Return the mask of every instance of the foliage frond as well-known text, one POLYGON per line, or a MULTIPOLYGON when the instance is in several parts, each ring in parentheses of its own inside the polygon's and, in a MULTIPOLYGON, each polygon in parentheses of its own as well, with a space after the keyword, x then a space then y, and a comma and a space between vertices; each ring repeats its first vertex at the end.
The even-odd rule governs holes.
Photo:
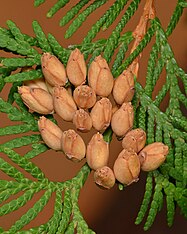
POLYGON ((51 18, 55 13, 66 5, 70 0, 58 0, 56 4, 48 11, 47 16, 49 18, 51 18))
POLYGON ((0 216, 5 215, 16 210, 25 205, 28 201, 32 199, 32 198, 36 192, 35 190, 29 190, 27 191, 21 196, 14 200, 12 200, 8 203, 7 203, 0 207, 0 216))
POLYGON ((111 57, 118 42, 120 35, 120 34, 125 27, 128 22, 134 14, 136 11, 140 2, 140 0, 134 0, 136 1, 132 1, 128 8, 126 10, 120 21, 117 25, 115 29, 113 31, 111 35, 108 39, 107 41, 107 45, 104 52, 104 56, 108 62, 111 60, 111 57))
POLYGON ((179 20, 182 15, 183 11, 184 6, 185 8, 186 2, 185 0, 178 0, 178 2, 175 9, 173 13, 170 21, 167 27, 166 32, 167 38, 170 35, 176 26, 179 20))
POLYGON ((47 39, 41 27, 37 21, 33 21, 33 29, 36 36, 36 38, 38 42, 39 46, 42 50, 44 52, 51 52, 51 48, 47 39))
POLYGON ((144 196, 139 212, 135 222, 135 224, 140 224, 142 221, 148 209, 149 204, 151 200, 153 187, 153 180, 152 173, 149 173, 147 177, 146 185, 145 190, 144 196))
MULTIPOLYGON (((122 17, 120 21, 116 27, 116 28, 113 32, 111 36, 113 40, 116 38, 118 38, 122 30, 133 15, 137 9, 139 4, 140 0, 134 0, 136 1, 132 1, 131 3, 125 12, 125 13, 122 17), (113 38, 112 36, 113 34, 113 38)), ((101 28, 110 16, 111 12, 113 12, 113 9, 115 9, 115 3, 116 5, 118 4, 118 0, 116 0, 116 1, 96 23, 96 24, 92 26, 91 30, 89 31, 87 35, 84 39, 83 41, 84 43, 88 43, 92 41, 100 30, 101 28)))
POLYGON ((33 176, 33 177, 38 179, 39 180, 43 180, 45 177, 44 173, 33 163, 29 161, 24 157, 21 156, 13 150, 8 148, 1 147, 0 151, 6 154, 11 160, 22 168, 33 176))
POLYGON ((38 70, 32 70, 24 72, 18 73, 8 76, 4 79, 6 83, 7 82, 12 82, 10 83, 15 82, 22 81, 31 80, 35 79, 42 78, 42 73, 41 69, 36 69, 38 70))
POLYGON ((61 217, 63 210, 63 204, 62 206, 63 201, 62 196, 62 192, 61 190, 57 190, 56 192, 56 196, 54 208, 54 213, 53 215, 49 221, 46 226, 48 230, 47 232, 50 234, 57 233, 57 231, 61 218, 61 217))
POLYGON ((46 1, 44 0, 34 0, 34 6, 36 6, 36 7, 40 5, 46 1))
POLYGON ((47 190, 41 198, 35 203, 33 207, 28 210, 23 216, 10 227, 9 232, 15 233, 21 229, 32 220, 38 215, 38 213, 42 211, 45 206, 48 202, 52 194, 52 190, 47 190))
POLYGON ((115 72, 122 63, 125 57, 125 53, 126 53, 128 49, 128 45, 132 42, 133 39, 132 34, 131 32, 127 32, 126 34, 127 38, 127 40, 125 40, 121 43, 120 44, 119 49, 117 53, 116 57, 112 66, 112 73, 114 74, 115 72))
POLYGON ((23 174, 14 167, 5 161, 4 159, 0 158, 0 169, 9 176, 14 178, 15 180, 20 181, 25 177, 23 174))
POLYGON ((13 139, 4 143, 0 145, 0 148, 7 148, 11 149, 18 148, 24 146, 25 146, 36 143, 41 140, 41 136, 38 134, 32 134, 34 135, 21 136, 23 137, 13 139))
POLYGON ((43 153, 49 149, 44 143, 34 143, 36 144, 32 144, 32 150, 28 151, 24 156, 25 158, 30 159, 31 159, 41 154, 42 153, 43 153))
MULTIPOLYGON (((153 23, 152 27, 149 28, 146 34, 140 43, 137 47, 129 56, 118 68, 114 73, 114 77, 115 77, 121 74, 122 72, 122 71, 126 70, 129 65, 134 61, 136 57, 140 54, 150 41, 152 37, 153 37, 155 32, 154 29, 154 25, 153 23)), ((112 56, 113 51, 111 54, 111 51, 108 58, 108 54, 106 59, 109 59, 110 61, 110 56, 112 56)))
POLYGON ((65 38, 68 38, 72 36, 75 31, 76 33, 76 31, 82 24, 91 13, 101 6, 106 3, 107 0, 96 0, 93 2, 94 3, 90 5, 81 13, 79 15, 72 23, 67 30, 65 34, 65 38))
POLYGON ((76 5, 72 7, 60 21, 60 26, 64 26, 65 25, 78 14, 78 12, 91 0, 82 0, 80 1, 76 4, 76 5))
POLYGON ((72 208, 71 195, 71 191, 69 190, 65 190, 64 200, 63 205, 63 211, 60 223, 59 224, 57 231, 57 234, 63 233, 67 229, 69 221, 70 221, 70 217, 72 212, 72 208))
POLYGON ((51 47, 54 54, 59 57, 60 60, 66 65, 70 54, 70 50, 67 49, 62 47, 58 42, 53 35, 49 34, 48 35, 48 41, 51 47))

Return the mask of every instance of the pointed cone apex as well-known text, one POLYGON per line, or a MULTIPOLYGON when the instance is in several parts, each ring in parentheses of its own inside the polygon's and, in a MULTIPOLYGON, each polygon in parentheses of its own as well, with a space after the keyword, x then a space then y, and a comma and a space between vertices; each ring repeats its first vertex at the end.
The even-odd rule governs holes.
POLYGON ((113 168, 116 179, 121 183, 125 185, 129 185, 134 182, 137 182, 140 171, 140 164, 139 159, 136 153, 131 149, 127 150, 128 149, 123 149, 125 150, 122 150, 115 162, 114 164, 114 168, 113 168))
POLYGON ((133 107, 131 103, 129 102, 127 103, 123 103, 123 105, 113 114, 111 122, 111 126, 113 131, 117 136, 122 137, 133 127, 134 115, 133 107))
POLYGON ((88 112, 87 113, 84 109, 80 109, 76 111, 74 116, 73 117, 73 124, 76 126, 77 130, 81 131, 82 132, 87 132, 91 130, 92 126, 92 120, 88 112))
POLYGON ((161 142, 155 142, 153 143, 148 145, 141 150, 139 154, 138 154, 141 165, 141 169, 144 171, 151 171, 156 169, 164 162, 169 151, 169 147, 161 142))
POLYGON ((41 58, 41 61, 42 71, 46 80, 50 85, 54 86, 59 85, 59 86, 63 86, 67 83, 67 79, 66 72, 64 66, 56 56, 52 55, 49 53, 44 53, 41 58))
POLYGON ((137 153, 145 146, 146 140, 146 135, 145 131, 142 130, 144 129, 138 128, 136 129, 134 129, 128 132, 125 136, 122 141, 122 147, 127 149, 131 148, 137 153))
POLYGON ((29 87, 32 88, 40 88, 46 91, 47 92, 48 92, 48 88, 47 87, 44 79, 42 78, 39 79, 31 80, 24 81, 24 85, 29 87))
POLYGON ((22 86, 18 88, 18 91, 24 103, 29 109, 30 112, 36 112, 42 114, 49 114, 53 113, 53 100, 51 95, 46 91, 40 88, 31 88, 27 86, 22 86))
POLYGON ((127 70, 123 73, 115 80, 113 90, 113 94, 114 100, 115 100, 117 104, 121 105, 125 102, 130 102, 132 99, 134 95, 134 78, 133 73, 127 70))
POLYGON ((55 87, 53 91, 54 108, 56 112, 63 120, 68 121, 72 121, 73 119, 73 117, 77 109, 76 105, 72 97, 65 88, 61 87, 55 87))
POLYGON ((90 86, 91 87, 92 87, 96 94, 100 96, 105 97, 109 96, 112 91, 114 80, 112 74, 108 65, 105 59, 100 56, 102 55, 99 55, 99 56, 95 58, 93 62, 91 64, 88 71, 88 82, 90 86))
POLYGON ((109 99, 107 98, 103 98, 96 102, 96 103, 92 109, 90 114, 92 119, 93 125, 94 128, 98 131, 103 131, 110 125, 112 114, 112 105, 109 99))
POLYGON ((62 139, 62 149, 67 157, 69 159, 73 161, 78 162, 82 160, 85 156, 86 151, 86 147, 84 142, 80 135, 79 135, 73 130, 69 129, 68 131, 63 132, 62 139))
POLYGON ((43 116, 39 119, 38 123, 38 127, 41 134, 42 138, 47 146, 52 149, 55 150, 61 150, 61 141, 62 133, 63 133, 61 129, 54 123, 48 119, 43 116))
POLYGON ((89 143, 88 143, 86 156, 87 162, 91 169, 95 170, 99 168, 107 165, 109 157, 109 147, 108 143, 104 141, 102 134, 98 133, 94 134, 89 143))
POLYGON ((81 53, 79 49, 76 48, 75 50, 71 52, 67 65, 66 69, 67 71, 67 75, 69 79, 70 82, 76 87, 85 83, 86 79, 86 65, 83 54, 81 53))
POLYGON ((94 173, 94 180, 96 184, 100 187, 105 189, 109 189, 113 187, 115 183, 115 177, 113 171, 107 166, 103 166, 105 167, 98 168, 94 173))
POLYGON ((94 105, 96 101, 96 95, 93 89, 90 87, 86 85, 81 85, 77 87, 74 91, 73 96, 75 101, 78 106, 79 107, 83 109, 88 109, 94 106, 94 105))

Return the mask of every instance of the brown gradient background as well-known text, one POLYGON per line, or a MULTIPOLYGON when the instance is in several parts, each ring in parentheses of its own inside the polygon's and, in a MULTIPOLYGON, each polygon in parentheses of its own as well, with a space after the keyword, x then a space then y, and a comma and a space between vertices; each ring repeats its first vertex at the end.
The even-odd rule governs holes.
MULTIPOLYGON (((128 187, 124 191, 120 192, 117 188, 117 186, 109 191, 100 190, 93 182, 93 176, 92 172, 84 187, 81 192, 80 199, 80 208, 89 226, 99 234, 121 234, 125 233, 130 234, 138 233, 139 234, 144 233, 143 228, 143 224, 136 226, 134 222, 137 214, 144 194, 145 174, 141 173, 139 182, 128 187)), ((24 33, 34 36, 32 25, 32 20, 38 20, 42 27, 45 33, 52 33, 57 39, 62 46, 66 47, 70 44, 79 44, 91 26, 114 1, 112 0, 96 11, 94 15, 91 15, 79 30, 72 38, 66 41, 63 37, 66 27, 62 28, 58 26, 59 20, 72 5, 72 2, 77 4, 78 0, 71 1, 65 8, 61 10, 50 20, 45 17, 47 10, 57 1, 53 0, 49 1, 38 8, 33 8, 33 0, 1 0, 0 17, 0 26, 6 27, 6 20, 10 19, 14 21, 24 33)), ((65 159, 61 153, 55 153, 51 150, 31 160, 41 168, 49 179, 55 181, 62 181, 70 178, 76 174, 82 164, 75 164, 65 159)), ((187 11, 185 10, 179 24, 172 35, 169 40, 174 51, 176 59, 180 66, 186 70, 187 58, 187 11)), ((160 233, 162 234, 177 233, 181 234, 186 233, 187 227, 187 223, 177 207, 173 228, 168 228, 166 221, 166 206, 165 201, 162 211, 157 215, 156 220, 151 228, 147 233, 152 234, 160 233)), ((157 15, 160 19, 164 28, 166 28, 171 15, 177 1, 164 0, 166 1, 157 0, 156 5, 157 15)), ((38 192, 29 203, 17 211, 0 218, 0 226, 7 229, 25 212, 34 204, 44 192, 38 192)), ((54 195, 49 203, 36 219, 33 220, 26 228, 39 225, 47 221, 51 216, 53 212, 54 200, 54 195)), ((145 83, 146 65, 150 49, 150 44, 144 52, 141 61, 140 71, 138 79, 143 84, 145 83)), ((121 144, 114 139, 111 144, 110 149, 110 165, 112 166, 115 158, 121 149, 121 144)), ((138 12, 127 26, 124 31, 133 30, 139 19, 145 1, 142 1, 138 12)), ((1 127, 16 123, 10 123, 4 114, 1 115, 1 127)), ((105 32, 101 32, 97 38, 107 37, 112 31, 114 24, 110 29, 105 32)), ((164 71, 162 77, 159 81, 154 93, 155 96, 165 77, 164 71)), ((60 127, 67 130, 70 126, 58 119, 60 127)), ((25 147, 16 151, 23 154, 29 150, 25 147)), ((11 179, 1 172, 0 179, 11 179)), ((6 98, 9 87, 0 95, 6 98)), ((5 142, 10 138, 1 136, 0 141, 5 142)), ((162 110, 167 103, 167 99, 162 104, 162 110)), ((1 52, 0 56, 9 56, 5 53, 1 52)), ((85 139, 86 143, 90 139, 91 135, 85 139)), ((5 155, 0 155, 10 162, 5 155)))

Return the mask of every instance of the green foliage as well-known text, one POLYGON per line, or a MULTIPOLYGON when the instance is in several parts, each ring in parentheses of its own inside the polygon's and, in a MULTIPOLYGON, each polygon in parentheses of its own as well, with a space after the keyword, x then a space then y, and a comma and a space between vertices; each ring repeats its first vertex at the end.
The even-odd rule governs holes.
POLYGON ((88 0, 83 0, 79 2, 73 7, 72 8, 72 9, 66 13, 66 14, 60 21, 60 26, 62 26, 66 25, 69 21, 75 17, 82 8, 83 7, 90 1, 88 0))
MULTIPOLYGON (((83 41, 86 43, 91 42, 95 37, 100 30, 103 25, 107 22, 113 12, 115 12, 116 5, 120 4, 119 3, 119 0, 116 0, 115 2, 106 12, 92 27, 83 41)), ((118 37, 128 21, 133 15, 137 9, 139 4, 140 0, 134 0, 136 1, 132 1, 128 8, 126 10, 123 16, 113 32, 113 33, 109 38, 111 37, 118 38, 118 37)), ((127 3, 127 1, 124 2, 127 3)), ((125 7, 125 4, 124 5, 125 7)))
POLYGON ((95 0, 93 4, 90 5, 81 13, 79 15, 72 23, 66 32, 65 37, 66 38, 68 38, 72 36, 75 31, 79 28, 89 15, 99 7, 105 3, 106 3, 106 0, 95 0))
POLYGON ((70 0, 58 0, 56 4, 51 8, 47 14, 47 18, 48 16, 49 18, 53 16, 57 11, 65 6, 70 0))
MULTIPOLYGON (((85 222, 78 205, 79 194, 90 172, 90 168, 85 164, 73 179, 61 182, 53 182, 48 180, 40 168, 30 160, 35 157, 50 149, 41 141, 41 137, 38 133, 37 121, 40 115, 29 112, 18 93, 17 87, 21 85, 23 81, 37 79, 43 76, 40 61, 41 55, 40 51, 53 53, 66 65, 71 51, 75 48, 79 48, 88 60, 88 64, 98 55, 102 53, 105 58, 110 64, 114 77, 116 77, 132 63, 152 40, 154 44, 151 49, 148 61, 145 87, 142 87, 135 76, 136 91, 133 101, 135 116, 134 126, 144 129, 147 133, 147 144, 156 141, 161 141, 170 147, 166 162, 157 170, 148 173, 147 178, 144 197, 135 224, 141 223, 146 215, 144 230, 148 230, 154 222, 157 214, 162 208, 163 202, 166 202, 167 212, 167 221, 169 226, 173 224, 176 206, 180 208, 183 215, 187 218, 187 121, 181 110, 181 105, 187 107, 187 73, 178 65, 168 39, 175 28, 183 12, 183 8, 187 7, 186 0, 178 0, 167 29, 163 28, 158 18, 150 20, 150 25, 144 37, 134 51, 128 57, 124 55, 129 51, 130 43, 134 41, 132 32, 121 33, 138 8, 140 0, 116 0, 103 15, 89 30, 81 44, 63 48, 53 35, 45 35, 38 21, 33 22, 34 37, 23 34, 13 21, 7 21, 8 29, 0 28, 0 48, 5 51, 20 56, 14 57, 0 57, 0 92, 8 82, 12 84, 7 100, 0 99, 0 111, 6 114, 9 119, 16 122, 12 125, 0 128, 0 136, 12 135, 14 138, 0 145, 0 152, 4 157, 0 157, 0 168, 11 180, 0 180, 0 201, 4 202, 0 209, 0 214, 4 215, 12 212, 27 204, 36 193, 43 192, 38 201, 6 231, 1 228, 0 233, 27 233, 23 229, 29 223, 43 210, 53 194, 55 195, 54 211, 52 216, 45 224, 29 229, 28 233, 73 233, 75 229, 79 233, 94 233, 85 222), (116 19, 119 21, 108 38, 93 40, 100 30, 105 30, 111 26, 116 19), (153 98, 153 91, 164 68, 166 72, 166 82, 162 82, 162 86, 155 98, 153 98), (164 112, 160 110, 160 104, 169 92, 169 104, 164 112), (29 151, 23 155, 18 154, 15 149, 30 145, 29 151), (129 1, 128 6, 121 18, 117 17, 129 1), (24 71, 20 68, 36 66, 35 70, 24 71), (179 82, 183 83, 184 92, 180 89, 179 82), (13 195, 19 196, 9 201, 8 199, 13 195), (16 138, 15 134, 23 134, 16 138)), ((81 0, 67 12, 66 11, 60 22, 61 27, 73 20, 66 31, 65 38, 71 37, 86 20, 88 16, 108 1, 97 1, 81 0)), ((52 17, 56 12, 68 4, 69 0, 59 0, 47 13, 47 17, 52 17)), ((112 131, 109 127, 103 134, 105 140, 109 143, 112 139, 112 131)), ((46 0, 35 0, 33 5, 38 6, 46 0)), ((124 186, 120 185, 118 189, 122 190, 124 186)), ((52 115, 46 117, 54 120, 52 115)))

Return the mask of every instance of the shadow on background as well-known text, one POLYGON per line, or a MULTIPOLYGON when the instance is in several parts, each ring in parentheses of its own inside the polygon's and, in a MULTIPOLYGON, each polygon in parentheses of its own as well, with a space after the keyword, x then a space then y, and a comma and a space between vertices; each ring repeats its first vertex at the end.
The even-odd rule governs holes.
MULTIPOLYGON (((99 234, 112 234, 116 233, 121 234, 125 233, 132 234, 137 233, 139 234, 144 233, 142 225, 135 226, 134 222, 143 198, 146 174, 142 173, 139 182, 128 187, 122 192, 117 189, 117 186, 109 191, 102 190, 93 184, 93 174, 91 173, 84 187, 81 192, 80 201, 80 207, 83 214, 90 227, 99 234)), ((16 23, 23 33, 34 36, 32 28, 32 21, 37 20, 43 28, 44 32, 53 34, 62 46, 66 47, 71 44, 79 44, 91 26, 101 15, 114 1, 110 1, 105 5, 96 11, 95 15, 91 15, 88 20, 72 38, 65 40, 63 37, 66 27, 62 28, 58 26, 59 20, 72 5, 72 2, 79 2, 77 1, 71 1, 64 9, 60 11, 51 20, 45 17, 47 11, 56 1, 54 0, 48 1, 39 8, 33 8, 33 0, 21 0, 17 1, 7 0, 1 0, 0 17, 0 26, 6 27, 6 20, 11 19, 16 23)), ((75 175, 83 163, 76 165, 65 159, 63 153, 55 153, 51 150, 31 160, 42 169, 48 178, 54 181, 60 181, 68 179, 75 175)), ((187 58, 187 20, 186 13, 186 9, 182 18, 174 33, 169 40, 174 51, 176 59, 182 68, 186 70, 187 58)), ((157 215, 156 220, 151 229, 146 233, 151 234, 162 233, 166 234, 173 233, 183 234, 187 228, 187 222, 180 214, 179 210, 177 210, 173 227, 168 229, 166 222, 166 205, 164 204, 162 211, 157 215)), ((12 225, 22 214, 28 210, 43 193, 42 191, 34 196, 32 200, 27 205, 16 211, 10 214, 0 218, 0 225, 6 229, 12 225)), ((166 27, 176 3, 176 1, 164 0, 166 1, 156 1, 157 16, 159 17, 164 27, 166 27)), ((45 208, 36 219, 31 222, 27 227, 37 226, 48 220, 53 212, 54 200, 54 196, 45 208)), ((145 78, 147 62, 150 49, 150 44, 144 52, 141 60, 140 71, 138 79, 143 85, 145 82, 145 78)), ((110 147, 110 163, 111 167, 121 148, 121 144, 114 139, 110 147)), ((133 18, 132 22, 128 24, 124 31, 134 30, 140 16, 145 1, 141 2, 139 11, 133 18)), ((110 29, 105 32, 101 32, 97 38, 107 37, 112 31, 114 24, 110 29)), ((1 120, 3 120, 0 127, 11 124, 2 113, 1 120)), ((59 125, 65 130, 71 126, 58 119, 59 125)), ((155 95, 163 82, 160 80, 153 95, 155 95)), ((28 150, 27 147, 17 151, 22 154, 28 150)), ((1 179, 10 179, 2 173, 0 173, 1 179)), ((167 98, 162 104, 162 110, 167 105, 167 98)), ((0 141, 7 141, 8 137, 1 137, 0 141)), ((1 51, 0 56, 8 56, 1 51)), ((6 97, 6 89, 1 96, 6 97)), ((87 142, 91 138, 91 134, 86 140, 87 142)), ((164 79, 164 72, 162 78, 164 79)), ((4 155, 1 156, 6 158, 4 155)))

